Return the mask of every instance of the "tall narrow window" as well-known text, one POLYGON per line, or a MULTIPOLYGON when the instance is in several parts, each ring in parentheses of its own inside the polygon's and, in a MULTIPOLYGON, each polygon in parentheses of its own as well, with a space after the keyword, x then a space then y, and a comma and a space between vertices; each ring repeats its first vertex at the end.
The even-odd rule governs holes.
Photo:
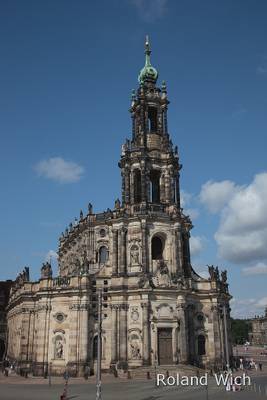
POLYGON ((200 355, 201 356, 206 354, 205 343, 205 336, 203 335, 199 335, 198 338, 198 355, 200 355))
POLYGON ((160 203, 160 172, 158 171, 151 171, 150 176, 150 201, 153 203, 160 203))
POLYGON ((151 250, 152 254, 152 260, 162 260, 163 258, 163 243, 160 237, 156 236, 154 236, 152 240, 151 246, 152 246, 151 250))
POLYGON ((140 170, 135 170, 134 173, 134 202, 137 203, 141 202, 141 174, 140 170))
POLYGON ((148 126, 149 132, 153 132, 153 133, 157 132, 157 109, 154 107, 149 107, 148 110, 148 126))
POLYGON ((105 264, 108 258, 108 251, 106 247, 105 246, 101 246, 99 250, 99 255, 98 259, 100 264, 105 264))

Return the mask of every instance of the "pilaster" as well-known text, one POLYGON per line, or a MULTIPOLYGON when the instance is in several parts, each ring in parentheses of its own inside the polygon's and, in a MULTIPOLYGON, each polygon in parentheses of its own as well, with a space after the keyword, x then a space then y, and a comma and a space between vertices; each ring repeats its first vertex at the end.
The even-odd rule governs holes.
POLYGON ((149 305, 147 302, 143 302, 142 304, 141 302, 142 312, 142 323, 143 343, 143 364, 145 365, 149 365, 150 363, 150 333, 149 314, 149 305))

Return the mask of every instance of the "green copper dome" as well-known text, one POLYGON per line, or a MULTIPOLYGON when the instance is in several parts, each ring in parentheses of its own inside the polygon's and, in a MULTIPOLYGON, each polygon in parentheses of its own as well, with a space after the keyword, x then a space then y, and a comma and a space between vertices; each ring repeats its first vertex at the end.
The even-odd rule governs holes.
POLYGON ((145 65, 140 72, 138 78, 139 83, 142 84, 146 81, 151 81, 155 83, 156 82, 158 77, 158 73, 156 69, 151 65, 150 58, 151 51, 149 42, 148 37, 146 37, 145 48, 145 65))

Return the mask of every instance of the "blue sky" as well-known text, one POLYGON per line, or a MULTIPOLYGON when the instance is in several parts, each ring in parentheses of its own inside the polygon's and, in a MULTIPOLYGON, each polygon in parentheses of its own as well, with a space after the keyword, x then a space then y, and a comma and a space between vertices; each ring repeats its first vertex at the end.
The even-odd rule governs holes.
POLYGON ((90 201, 97 212, 111 206, 120 193, 120 171, 117 165, 120 155, 121 145, 131 132, 129 110, 131 89, 137 87, 137 76, 144 62, 143 48, 145 35, 150 34, 152 49, 152 64, 159 70, 159 82, 166 80, 171 103, 169 109, 169 128, 174 144, 178 145, 182 164, 181 185, 185 210, 191 214, 193 221, 192 241, 193 263, 198 271, 206 271, 206 263, 228 268, 230 287, 233 298, 233 314, 243 316, 262 312, 267 301, 266 285, 267 271, 267 178, 266 174, 267 90, 267 4, 264 0, 206 1, 136 0, 91 2, 87 1, 11 1, 0 4, 0 49, 1 53, 0 74, 0 117, 1 243, 1 279, 13 278, 26 265, 30 266, 32 279, 38 279, 40 266, 49 252, 57 250, 58 236, 90 201))

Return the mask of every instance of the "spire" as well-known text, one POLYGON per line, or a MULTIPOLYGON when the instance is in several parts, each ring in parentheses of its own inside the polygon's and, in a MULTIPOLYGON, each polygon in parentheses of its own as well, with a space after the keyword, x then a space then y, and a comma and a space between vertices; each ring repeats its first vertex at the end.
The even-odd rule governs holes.
POLYGON ((140 72, 139 77, 138 75, 138 80, 141 85, 145 83, 146 82, 151 82, 156 83, 158 77, 158 73, 156 69, 151 65, 150 56, 151 52, 148 34, 146 37, 145 44, 145 65, 140 72))
POLYGON ((147 67, 151 66, 150 60, 150 56, 151 52, 150 47, 149 39, 148 35, 146 35, 145 48, 145 66, 147 67))

